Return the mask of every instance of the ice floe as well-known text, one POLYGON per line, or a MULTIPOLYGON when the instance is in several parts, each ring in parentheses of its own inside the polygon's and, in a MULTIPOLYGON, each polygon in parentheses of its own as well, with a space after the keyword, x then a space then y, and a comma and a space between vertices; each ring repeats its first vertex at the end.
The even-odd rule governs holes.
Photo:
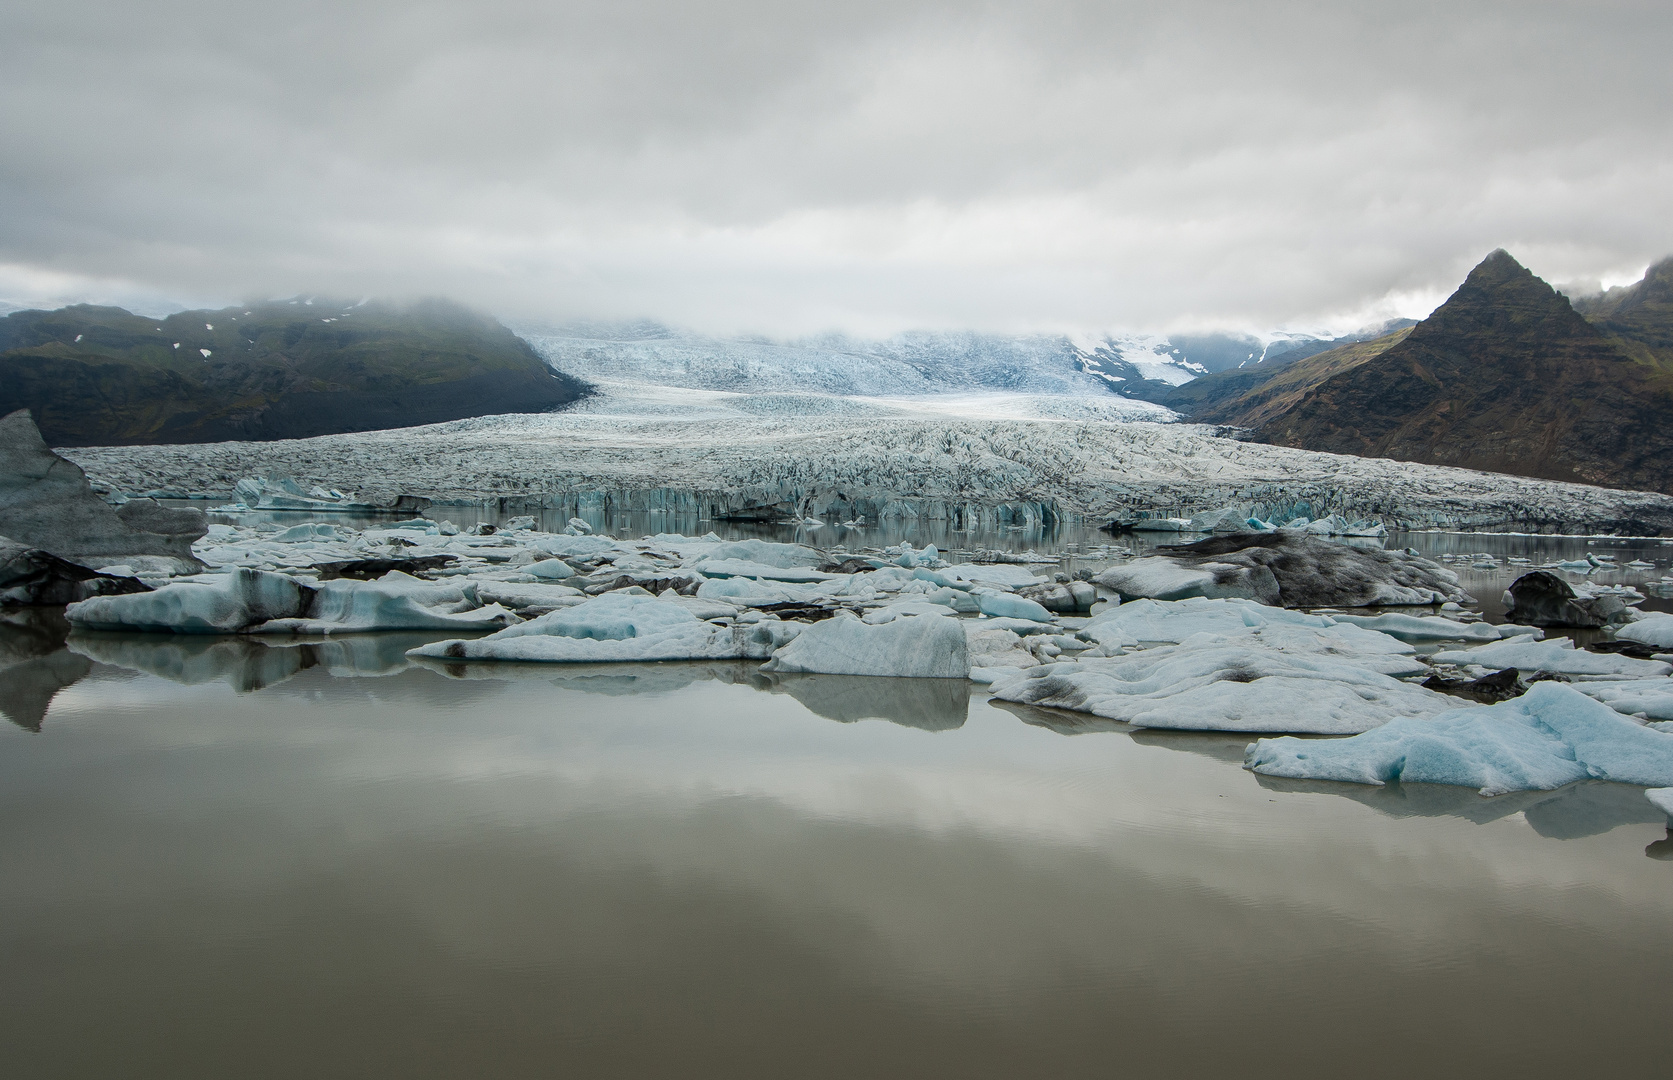
POLYGON ((1573 676, 1624 676, 1649 677, 1673 674, 1673 665, 1658 661, 1636 659, 1621 655, 1597 653, 1575 648, 1572 640, 1567 638, 1540 641, 1518 638, 1464 650, 1437 651, 1431 659, 1440 663, 1481 666, 1493 669, 1515 668, 1525 672, 1545 672, 1573 676))
POLYGON ((902 617, 880 624, 868 624, 846 612, 806 628, 763 667, 770 671, 929 678, 968 678, 971 666, 965 628, 959 620, 935 616, 902 617))
POLYGON ((1434 716, 1455 706, 1453 700, 1394 677, 1424 670, 1408 646, 1385 635, 1348 626, 1312 627, 1278 624, 1243 628, 1230 633, 1199 633, 1179 643, 1112 657, 1046 665, 993 685, 994 696, 1007 701, 1081 711, 1143 727, 1203 730, 1337 734, 1362 732, 1401 716, 1434 716))
POLYGON ((686 660, 763 659, 802 631, 802 625, 770 618, 747 624, 726 625, 701 619, 685 607, 643 594, 629 595, 616 591, 480 638, 439 641, 413 649, 409 655, 439 660, 539 662, 546 663, 626 662, 686 660))
POLYGON ((1614 632, 1617 639, 1631 641, 1657 648, 1673 651, 1673 615, 1662 613, 1646 613, 1643 618, 1620 627, 1614 632))
POLYGON ((1425 718, 1397 718, 1373 730, 1342 740, 1261 739, 1248 747, 1245 766, 1262 775, 1380 785, 1393 782, 1450 784, 1476 788, 1485 796, 1520 790, 1550 790, 1587 777, 1660 787, 1673 785, 1673 734, 1649 729, 1567 686, 1540 682, 1519 698, 1496 705, 1471 707, 1425 718))
POLYGON ((309 585, 287 575, 241 568, 212 581, 177 582, 148 593, 98 597, 69 605, 65 614, 74 625, 83 629, 202 634, 263 633, 299 633, 320 634, 387 630, 486 629, 504 626, 516 620, 515 614, 496 604, 484 605, 471 588, 439 585, 394 572, 375 582, 341 580, 309 585))

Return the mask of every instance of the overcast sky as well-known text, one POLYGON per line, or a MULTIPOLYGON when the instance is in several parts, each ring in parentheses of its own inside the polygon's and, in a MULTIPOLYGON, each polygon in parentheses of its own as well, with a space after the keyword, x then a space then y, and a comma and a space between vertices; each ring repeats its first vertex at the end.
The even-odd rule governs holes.
POLYGON ((1502 245, 1547 280, 1624 282, 1673 248, 1673 3, 1581 3, 1177 3, 672 0, 565 2, 0 0, 0 299, 215 303, 293 293, 449 295, 515 318, 651 317, 713 331, 880 333, 913 326, 1030 329, 1334 326, 1433 307, 1488 250, 1502 245))

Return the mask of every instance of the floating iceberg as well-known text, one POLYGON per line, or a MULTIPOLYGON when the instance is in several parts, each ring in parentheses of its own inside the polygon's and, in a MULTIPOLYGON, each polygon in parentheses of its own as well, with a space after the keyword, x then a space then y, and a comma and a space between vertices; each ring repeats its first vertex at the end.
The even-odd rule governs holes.
POLYGON ((964 620, 935 616, 902 617, 877 625, 868 624, 844 611, 834 617, 807 627, 764 666, 767 671, 931 678, 968 678, 971 667, 964 620))
POLYGON ((1498 641, 1503 635, 1499 627, 1484 622, 1464 623, 1437 616, 1414 616, 1397 613, 1387 613, 1376 616, 1361 616, 1342 614, 1333 616, 1336 622, 1350 624, 1387 634, 1408 642, 1457 641, 1486 642, 1498 641))
POLYGON ((1092 617, 1079 632, 1089 640, 1100 640, 1111 631, 1118 631, 1132 641, 1177 643, 1197 634, 1233 634, 1255 626, 1286 625, 1322 629, 1335 625, 1333 618, 1275 608, 1242 599, 1211 599, 1199 597, 1176 601, 1140 599, 1107 609, 1092 617))
POLYGON ((826 562, 826 556, 818 550, 804 545, 771 542, 754 538, 716 544, 693 564, 700 569, 712 563, 721 563, 733 560, 782 569, 815 569, 826 562))
POLYGON ((331 524, 310 522, 294 525, 266 538, 268 542, 285 543, 303 543, 307 542, 345 540, 350 538, 348 531, 331 524))
POLYGON ((492 629, 516 622, 516 615, 496 604, 484 605, 473 589, 427 582, 394 572, 372 582, 337 580, 310 587, 286 575, 239 568, 212 582, 178 582, 149 593, 99 597, 68 606, 66 616, 81 629, 200 634, 264 633, 322 634, 390 630, 492 629))
POLYGON ((1615 636, 1619 639, 1637 642, 1655 648, 1667 649, 1673 652, 1673 615, 1662 613, 1652 613, 1641 619, 1616 629, 1615 636))
POLYGON ((1642 678, 1619 680, 1585 680, 1570 684, 1575 689, 1625 715, 1642 717, 1649 721, 1664 722, 1673 721, 1673 679, 1642 678))
POLYGON ((1048 665, 993 685, 994 695, 1002 700, 1085 712, 1143 727, 1254 732, 1286 731, 1328 734, 1360 733, 1400 717, 1437 715, 1455 707, 1455 700, 1391 677, 1424 669, 1409 656, 1411 648, 1380 634, 1351 627, 1312 628, 1275 625, 1224 635, 1200 634, 1180 643, 1114 657, 1048 665))
POLYGON ((1259 740, 1247 749, 1245 766, 1260 774, 1298 779, 1331 780, 1378 785, 1393 782, 1450 784, 1478 788, 1484 796, 1520 790, 1550 790, 1588 777, 1659 787, 1673 785, 1673 734, 1648 729, 1561 683, 1539 683, 1519 698, 1496 705, 1471 707, 1426 719, 1403 718, 1349 739, 1327 741, 1284 738, 1259 740))
POLYGON ((148 499, 131 500, 116 509, 95 494, 82 469, 47 447, 28 410, 18 410, 0 417, 0 529, 16 544, 41 550, 93 569, 120 564, 153 566, 173 573, 203 568, 190 546, 208 530, 202 511, 166 508, 148 499))
POLYGON ((1001 618, 1011 618, 1050 623, 1052 615, 1045 607, 1034 601, 1012 593, 998 591, 988 588, 980 588, 973 591, 979 610, 985 615, 1001 618))
POLYGON ((1472 600, 1458 585, 1457 575, 1439 564, 1406 553, 1354 548, 1287 531, 1268 533, 1238 533, 1161 549, 1164 553, 1113 567, 1097 576, 1097 583, 1126 597, 1165 599, 1239 597, 1283 607, 1357 607, 1379 605, 1425 605, 1472 600))
POLYGON ((662 601, 649 595, 614 592, 477 639, 439 641, 411 650, 410 656, 441 660, 500 661, 563 663, 762 659, 796 636, 802 625, 769 618, 747 625, 723 625, 702 620, 680 604, 662 601))
POLYGON ((784 567, 740 559, 715 559, 707 558, 698 561, 693 567, 704 575, 713 578, 747 578, 802 583, 830 580, 834 575, 827 574, 805 567, 784 567))
MULTIPOLYGON (((1518 577, 1504 594, 1507 615, 1520 623, 1542 627, 1567 627, 1596 628, 1628 619, 1627 605, 1621 598, 1595 586, 1581 585, 1578 589, 1556 575, 1544 570, 1535 570, 1518 577)), ((1588 573, 1593 564, 1582 564, 1588 573)))
POLYGON ((43 550, 16 543, 0 535, 0 608, 14 606, 57 606, 103 595, 148 592, 150 587, 133 577, 96 571, 61 558, 43 550))
POLYGON ((956 582, 992 585, 1010 588, 1015 588, 1043 583, 1044 579, 1025 566, 1013 564, 997 563, 989 564, 963 563, 946 566, 933 571, 925 570, 921 574, 934 575, 931 579, 947 585, 956 582))

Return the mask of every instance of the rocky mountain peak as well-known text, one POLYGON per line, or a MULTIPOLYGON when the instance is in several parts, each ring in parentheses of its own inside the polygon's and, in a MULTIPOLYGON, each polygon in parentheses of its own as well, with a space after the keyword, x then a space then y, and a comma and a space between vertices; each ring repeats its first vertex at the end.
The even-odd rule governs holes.
POLYGON ((1414 329, 1411 340, 1421 344, 1446 342, 1455 348, 1475 338, 1491 338, 1497 346, 1537 343, 1554 339, 1595 338, 1598 333, 1573 309, 1568 299, 1519 263, 1506 250, 1497 249, 1480 262, 1448 300, 1414 329))

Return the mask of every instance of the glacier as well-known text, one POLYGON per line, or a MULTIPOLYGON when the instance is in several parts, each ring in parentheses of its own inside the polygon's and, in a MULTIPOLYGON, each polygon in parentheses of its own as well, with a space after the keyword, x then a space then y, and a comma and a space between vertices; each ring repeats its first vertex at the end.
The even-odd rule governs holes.
POLYGON ((418 510, 431 504, 493 505, 504 514, 548 510, 568 516, 662 511, 708 518, 937 521, 955 528, 1047 526, 1066 521, 1181 517, 1229 508, 1264 521, 1338 517, 1399 529, 1442 528, 1534 532, 1651 534, 1673 529, 1673 497, 1432 466, 1303 451, 1238 441, 1206 426, 1080 416, 1041 418, 1042 401, 1067 414, 1083 407, 1075 396, 988 398, 979 415, 958 415, 972 403, 830 399, 831 411, 812 410, 804 393, 755 412, 759 396, 673 388, 616 386, 564 413, 493 416, 424 427, 275 442, 65 449, 98 485, 113 492, 188 491, 223 499, 243 477, 276 475, 294 478, 298 487, 356 491, 362 502, 418 510))

